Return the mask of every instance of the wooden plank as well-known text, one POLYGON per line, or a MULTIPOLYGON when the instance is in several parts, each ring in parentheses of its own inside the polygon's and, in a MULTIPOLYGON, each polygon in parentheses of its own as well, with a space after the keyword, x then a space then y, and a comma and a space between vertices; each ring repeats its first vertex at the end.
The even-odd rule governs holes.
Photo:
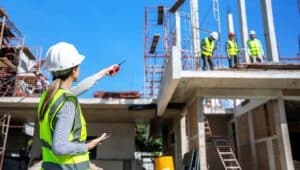
POLYGON ((159 40, 160 36, 159 34, 155 34, 153 37, 152 42, 149 53, 152 54, 154 54, 159 40))
POLYGON ((8 66, 0 60, 0 68, 7 68, 8 66))
POLYGON ((175 4, 173 5, 169 11, 169 12, 174 13, 179 9, 177 8, 181 8, 179 7, 186 1, 184 0, 177 0, 175 4))
POLYGON ((158 25, 162 25, 163 24, 164 12, 164 7, 162 6, 158 6, 158 18, 157 23, 158 25))
POLYGON ((4 64, 11 68, 12 69, 16 69, 16 66, 9 60, 5 57, 1 57, 3 58, 0 58, 0 61, 4 64))

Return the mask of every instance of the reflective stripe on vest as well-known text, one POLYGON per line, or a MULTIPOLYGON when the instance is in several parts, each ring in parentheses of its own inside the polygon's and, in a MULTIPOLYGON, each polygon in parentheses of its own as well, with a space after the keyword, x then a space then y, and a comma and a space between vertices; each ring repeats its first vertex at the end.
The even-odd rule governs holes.
POLYGON ((253 39, 248 40, 247 43, 250 51, 250 55, 253 56, 258 56, 262 54, 261 44, 260 44, 259 40, 255 38, 256 39, 251 40, 253 39))
POLYGON ((210 40, 208 39, 210 38, 204 38, 201 43, 201 54, 205 56, 211 56, 213 55, 214 47, 215 49, 214 41, 210 40))
POLYGON ((48 170, 76 170, 74 169, 78 170, 82 170, 86 169, 87 166, 89 166, 89 161, 84 161, 86 162, 82 162, 75 165, 71 164, 58 165, 51 162, 43 162, 42 165, 43 169, 48 170))
POLYGON ((236 42, 231 40, 227 40, 226 45, 227 43, 227 51, 228 55, 233 56, 237 56, 238 54, 238 47, 236 42))
MULTIPOLYGON (((49 169, 49 165, 50 166, 60 167, 60 169, 76 169, 76 167, 80 167, 80 169, 88 169, 89 156, 88 152, 80 154, 72 155, 55 155, 51 148, 52 148, 52 138, 56 122, 56 116, 59 111, 63 105, 65 101, 70 101, 74 103, 76 110, 72 129, 70 134, 68 138, 70 142, 71 141, 81 142, 84 143, 86 139, 87 134, 86 129, 86 123, 81 110, 80 106, 76 97, 72 95, 69 91, 63 89, 59 89, 54 96, 51 101, 49 106, 45 112, 43 120, 39 121, 40 129, 40 139, 42 144, 42 148, 43 162, 45 162, 42 167, 45 169, 49 169)), ((38 108, 38 113, 40 112, 41 106, 45 100, 46 95, 43 93, 41 97, 40 102, 38 108)))

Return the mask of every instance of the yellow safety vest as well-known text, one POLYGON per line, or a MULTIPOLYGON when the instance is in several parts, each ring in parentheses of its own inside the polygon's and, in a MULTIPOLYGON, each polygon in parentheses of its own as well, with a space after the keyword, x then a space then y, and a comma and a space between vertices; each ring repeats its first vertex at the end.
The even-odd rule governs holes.
MULTIPOLYGON (((54 96, 50 102, 50 104, 46 111, 45 111, 43 120, 39 120, 40 132, 40 138, 42 146, 42 153, 43 161, 42 168, 46 170, 67 169, 73 169, 84 170, 89 169, 89 153, 87 152, 79 154, 73 155, 55 155, 51 148, 52 148, 53 138, 53 134, 57 118, 56 116, 59 111, 63 105, 65 101, 70 101, 75 103, 76 112, 74 118, 73 127, 69 136, 69 141, 74 142, 85 143, 87 135, 86 122, 81 110, 80 106, 76 97, 67 90, 59 89, 54 96)), ((44 92, 41 97, 38 107, 38 119, 40 116, 41 105, 45 102, 46 92, 44 92)))
POLYGON ((231 40, 227 40, 226 45, 227 43, 227 51, 228 55, 233 56, 237 56, 238 54, 238 47, 236 42, 231 40))
POLYGON ((251 40, 253 39, 248 40, 247 43, 250 51, 250 55, 253 56, 258 56, 262 55, 262 48, 259 40, 255 38, 256 39, 251 40))
POLYGON ((201 53, 202 55, 211 57, 213 55, 214 47, 215 49, 214 41, 209 40, 209 38, 204 38, 201 43, 201 53))

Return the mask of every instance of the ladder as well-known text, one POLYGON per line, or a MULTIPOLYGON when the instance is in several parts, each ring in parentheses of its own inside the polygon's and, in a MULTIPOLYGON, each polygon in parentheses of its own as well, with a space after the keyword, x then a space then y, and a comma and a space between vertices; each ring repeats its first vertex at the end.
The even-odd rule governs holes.
POLYGON ((0 141, 1 139, 0 144, 1 144, 0 147, 0 169, 2 169, 3 164, 4 160, 4 156, 6 147, 6 145, 8 134, 9 127, 10 121, 11 116, 8 114, 3 115, 0 119, 0 129, 1 127, 0 136, 0 141))
POLYGON ((217 138, 212 135, 212 132, 207 118, 205 116, 205 129, 206 139, 211 140, 212 140, 213 143, 216 149, 220 159, 222 163, 225 170, 242 170, 242 169, 235 155, 235 154, 229 144, 228 140, 225 138, 217 138))
POLYGON ((236 158, 235 154, 229 144, 227 139, 213 139, 213 142, 217 150, 219 157, 220 158, 225 169, 226 170, 242 170, 242 169, 237 159, 236 158))
POLYGON ((211 139, 212 138, 212 134, 210 126, 208 121, 206 117, 204 118, 205 124, 205 135, 207 140, 211 139))

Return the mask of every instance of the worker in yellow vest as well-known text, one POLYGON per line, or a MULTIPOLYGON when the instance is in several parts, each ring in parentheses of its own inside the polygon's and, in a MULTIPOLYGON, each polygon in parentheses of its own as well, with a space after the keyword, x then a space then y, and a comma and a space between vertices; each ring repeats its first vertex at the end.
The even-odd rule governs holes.
POLYGON ((239 52, 237 43, 235 39, 235 33, 233 32, 229 32, 228 37, 230 38, 226 41, 225 50, 227 54, 227 58, 229 63, 229 68, 236 68, 238 63, 238 54, 239 52))
POLYGON ((264 53, 260 40, 256 38, 256 34, 254 30, 251 30, 250 33, 250 38, 247 42, 248 48, 248 52, 250 59, 251 63, 256 63, 256 62, 260 63, 263 62, 263 57, 264 53))
MULTIPOLYGON (((47 170, 57 170, 72 169, 83 170, 90 169, 89 164, 89 151, 102 142, 108 136, 105 132, 99 137, 86 143, 87 131, 86 126, 86 122, 77 98, 70 90, 72 83, 73 82, 77 81, 79 74, 79 66, 84 59, 84 56, 80 54, 72 44, 61 42, 54 45, 47 50, 45 65, 46 69, 52 73, 54 83, 47 90, 42 93, 38 107, 39 135, 42 146, 42 157, 43 161, 42 165, 42 169, 47 170)), ((105 69, 101 72, 112 75, 116 74, 114 69, 116 65, 113 65, 105 69)))
POLYGON ((216 32, 212 32, 209 37, 204 38, 201 42, 201 56, 203 64, 203 70, 208 70, 207 64, 209 64, 209 69, 212 70, 214 69, 213 60, 213 54, 216 48, 215 43, 214 41, 218 39, 218 33, 216 32))

